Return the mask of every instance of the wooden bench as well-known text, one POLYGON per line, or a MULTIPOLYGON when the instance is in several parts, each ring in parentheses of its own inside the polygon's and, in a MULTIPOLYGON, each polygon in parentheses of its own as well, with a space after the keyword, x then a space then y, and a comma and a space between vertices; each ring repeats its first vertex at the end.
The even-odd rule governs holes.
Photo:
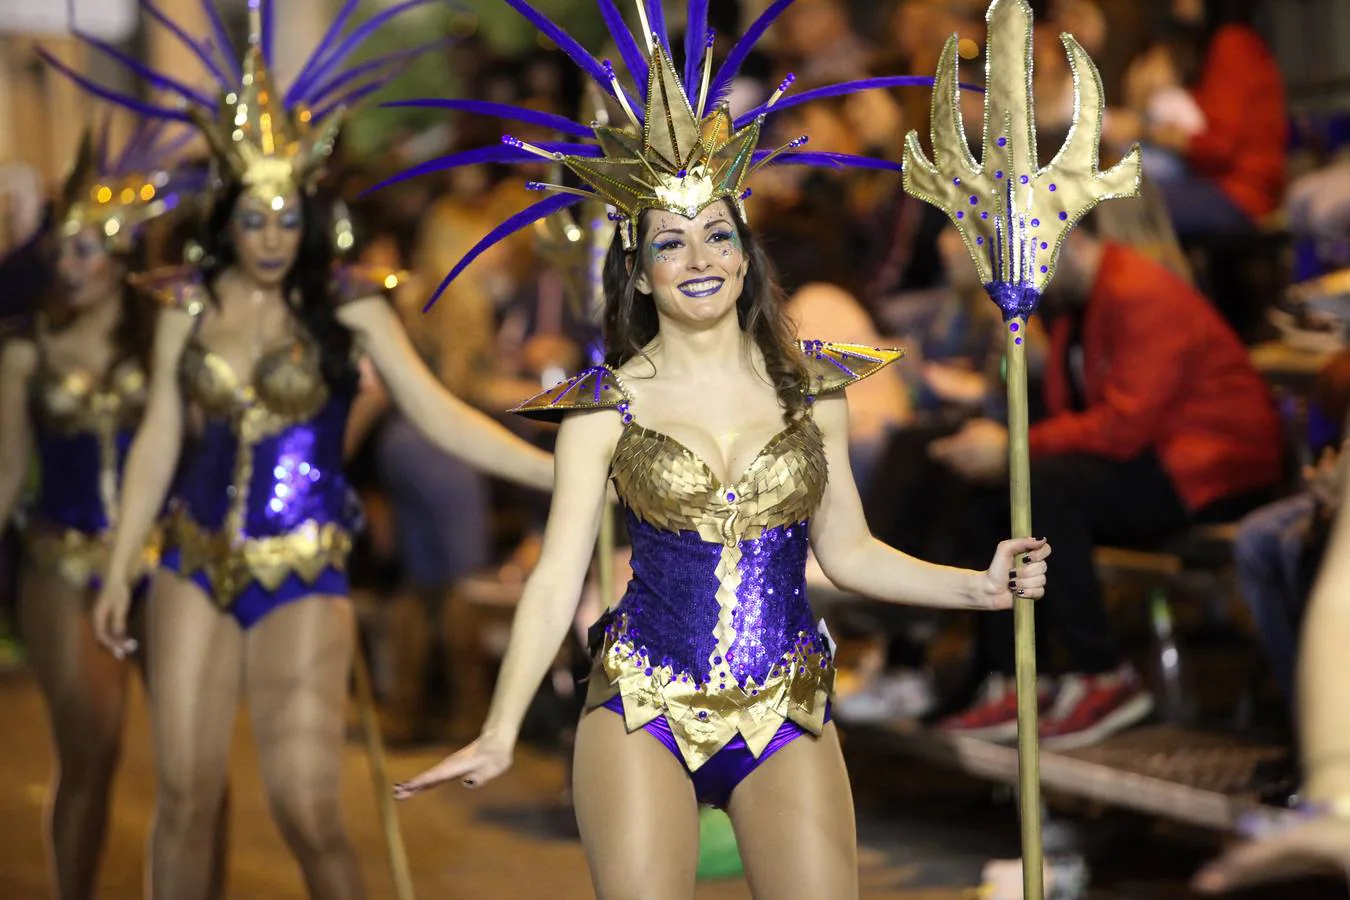
POLYGON ((1232 548, 1238 525, 1234 523, 1194 526, 1148 549, 1102 546, 1094 551, 1094 563, 1103 587, 1117 586, 1142 590, 1144 597, 1143 611, 1147 630, 1152 638, 1163 690, 1162 716, 1170 722, 1186 722, 1194 716, 1194 705, 1184 683, 1182 662, 1176 641, 1173 596, 1178 589, 1213 598, 1231 596, 1235 589, 1232 548))

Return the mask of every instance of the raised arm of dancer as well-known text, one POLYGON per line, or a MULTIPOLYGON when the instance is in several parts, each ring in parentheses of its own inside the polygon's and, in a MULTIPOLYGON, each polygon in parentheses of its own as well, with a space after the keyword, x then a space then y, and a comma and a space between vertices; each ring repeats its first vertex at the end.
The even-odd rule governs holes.
POLYGON ((363 347, 375 365, 393 401, 419 430, 444 450, 483 471, 544 491, 553 489, 553 460, 548 454, 522 440, 500 424, 448 392, 429 371, 412 346, 392 307, 381 298, 374 297, 347 303, 338 310, 339 320, 361 338, 363 347))
POLYGON ((549 670, 574 617, 599 528, 610 461, 622 428, 617 416, 604 411, 574 414, 564 421, 557 442, 557 481, 539 560, 525 586, 514 620, 510 639, 484 728, 477 740, 411 780, 395 787, 396 798, 405 799, 427 789, 458 778, 468 787, 478 787, 508 769, 519 729, 529 704, 549 670))
POLYGON ((32 438, 28 409, 29 384, 37 364, 37 349, 29 340, 11 339, 5 343, 0 354, 0 533, 11 519, 28 471, 28 462, 31 457, 32 438))
POLYGON ((118 514, 108 566, 94 609, 93 623, 98 640, 119 656, 133 652, 136 644, 127 634, 126 623, 130 600, 130 583, 152 527, 163 506, 181 450, 183 430, 182 398, 178 380, 179 360, 195 324, 191 314, 175 309, 165 309, 159 313, 152 351, 150 382, 145 412, 124 464, 118 514))
POLYGON ((1010 609, 1014 590, 1021 590, 1026 597, 1037 598, 1043 596, 1050 546, 1043 540, 1026 538, 999 543, 988 571, 980 572, 931 564, 902 553, 872 537, 849 465, 847 401, 841 392, 820 398, 814 405, 814 416, 824 435, 830 475, 821 505, 812 523, 812 548, 825 574, 839 588, 889 602, 943 608, 1010 609))

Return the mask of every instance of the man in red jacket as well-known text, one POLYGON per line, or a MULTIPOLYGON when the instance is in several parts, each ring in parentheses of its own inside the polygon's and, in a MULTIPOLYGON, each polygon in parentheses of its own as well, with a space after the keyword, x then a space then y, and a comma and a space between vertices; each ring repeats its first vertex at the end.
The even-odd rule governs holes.
MULTIPOLYGON (((1281 429, 1269 391, 1251 364, 1246 349, 1207 300, 1186 282, 1130 246, 1100 241, 1081 227, 1066 241, 1054 292, 1046 298, 1045 311, 1053 315, 1044 378, 1047 416, 1030 429, 1034 530, 1055 544, 1055 575, 1037 614, 1040 625, 1065 645, 1070 665, 1056 695, 1044 689, 1042 737, 1047 748, 1085 746, 1143 719, 1153 705, 1134 668, 1123 662, 1113 639, 1092 562, 1094 544, 1158 540, 1194 522, 1233 519, 1258 503, 1281 477, 1281 429)), ((985 660, 992 673, 973 708, 944 722, 944 727, 999 740, 1016 736, 1015 703, 1010 676, 1014 668, 1011 613, 984 616, 981 635, 985 660)), ((1007 432, 1001 424, 981 419, 931 446, 931 454, 963 477, 988 482, 1006 478, 1007 432)), ((988 492, 989 502, 975 512, 980 547, 1008 528, 1006 489, 988 492)))

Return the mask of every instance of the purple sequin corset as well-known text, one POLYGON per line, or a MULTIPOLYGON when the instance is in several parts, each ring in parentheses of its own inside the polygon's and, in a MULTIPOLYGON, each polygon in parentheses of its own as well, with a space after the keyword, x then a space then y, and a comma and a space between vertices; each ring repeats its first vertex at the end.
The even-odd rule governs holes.
POLYGON ((59 433, 40 427, 36 431, 35 442, 41 474, 39 488, 30 513, 35 526, 66 529, 89 535, 101 534, 110 528, 117 500, 115 493, 127 452, 134 437, 134 430, 123 429, 113 432, 107 440, 93 432, 59 433))
POLYGON ((307 521, 349 525, 349 487, 342 468, 342 441, 349 409, 347 398, 334 398, 316 416, 250 442, 239 440, 234 422, 213 418, 207 421, 199 440, 191 447, 177 483, 173 507, 207 531, 215 532, 228 527, 242 539, 284 535, 307 521))
POLYGON ((177 482, 168 534, 178 569, 185 575, 204 573, 214 599, 226 608, 255 582, 272 591, 295 575, 307 584, 314 584, 326 571, 344 569, 355 513, 350 489, 342 468, 342 445, 350 404, 349 396, 333 396, 313 416, 292 423, 209 417, 198 441, 190 448, 177 482))
POLYGON ((696 531, 668 532, 643 523, 630 509, 626 512, 632 546, 632 578, 622 599, 612 610, 605 636, 631 643, 637 652, 672 670, 673 676, 684 683, 709 684, 717 674, 717 687, 761 685, 773 676, 775 668, 790 663, 794 655, 803 651, 823 657, 829 655, 816 628, 807 599, 804 574, 808 543, 808 523, 769 528, 753 539, 738 542, 738 560, 725 660, 718 651, 719 622, 724 604, 718 601, 723 581, 718 575, 725 544, 704 541, 696 531))
MULTIPOLYGON (((804 585, 810 520, 822 500, 828 469, 823 435, 809 412, 795 417, 770 438, 734 481, 723 482, 705 461, 676 438, 637 423, 631 393, 612 369, 597 365, 529 400, 515 411, 530 418, 555 421, 574 410, 614 409, 625 425, 611 460, 610 474, 626 512, 632 543, 632 579, 624 596, 590 631, 595 661, 586 701, 589 708, 610 704, 618 695, 628 730, 637 730, 662 717, 688 769, 693 773, 739 735, 757 759, 789 720, 814 735, 824 728, 834 677, 831 642, 823 624, 814 627, 804 585)), ((903 353, 808 340, 801 344, 807 402, 880 371, 903 353)))

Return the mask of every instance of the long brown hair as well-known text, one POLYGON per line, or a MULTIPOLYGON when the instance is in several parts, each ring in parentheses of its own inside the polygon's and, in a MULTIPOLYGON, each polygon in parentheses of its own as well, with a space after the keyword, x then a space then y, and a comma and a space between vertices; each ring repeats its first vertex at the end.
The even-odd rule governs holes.
MULTIPOLYGON (((763 355, 766 371, 788 422, 800 417, 806 408, 805 391, 807 380, 792 325, 785 312, 785 298, 777 283, 772 266, 750 229, 737 216, 733 216, 748 265, 742 292, 736 303, 738 321, 743 334, 753 341, 763 355)), ((653 296, 638 291, 636 283, 641 271, 641 254, 629 265, 630 254, 623 249, 620 236, 616 233, 605 262, 603 277, 605 304, 603 331, 607 364, 615 368, 635 357, 644 355, 644 349, 659 333, 659 321, 653 296)), ((644 212, 638 222, 637 234, 645 237, 648 214, 644 212)))

